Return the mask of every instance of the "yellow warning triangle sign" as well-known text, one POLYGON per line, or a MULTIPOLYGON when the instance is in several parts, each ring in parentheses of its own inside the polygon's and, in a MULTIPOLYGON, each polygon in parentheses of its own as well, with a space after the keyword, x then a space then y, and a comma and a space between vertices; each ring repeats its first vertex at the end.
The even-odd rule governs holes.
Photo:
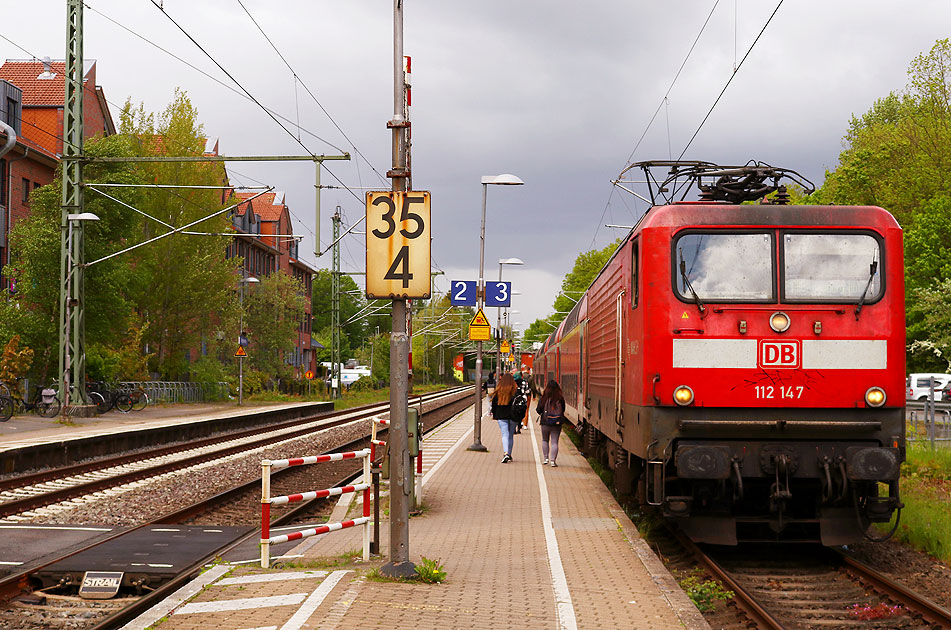
POLYGON ((234 356, 237 357, 247 357, 247 354, 243 346, 239 346, 238 350, 236 351, 234 356))
POLYGON ((469 326, 489 327, 490 325, 488 321, 481 308, 480 308, 469 326))

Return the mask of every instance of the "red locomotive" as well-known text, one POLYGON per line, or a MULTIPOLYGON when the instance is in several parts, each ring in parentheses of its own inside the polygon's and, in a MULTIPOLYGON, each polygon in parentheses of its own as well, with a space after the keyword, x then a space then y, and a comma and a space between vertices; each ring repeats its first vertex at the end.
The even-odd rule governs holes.
POLYGON ((755 540, 819 540, 829 546, 861 540, 871 522, 887 522, 901 506, 898 485, 900 465, 904 459, 905 337, 902 232, 894 218, 882 208, 790 205, 782 180, 805 181, 795 172, 759 164, 722 168, 706 162, 647 162, 635 164, 647 174, 654 204, 625 239, 568 316, 537 353, 533 368, 539 385, 556 378, 564 390, 568 416, 582 432, 587 455, 599 457, 613 472, 616 490, 659 508, 695 541, 724 544, 755 540), (701 201, 657 203, 655 191, 684 190, 686 181, 698 185, 701 201), (773 203, 744 203, 774 191, 779 193, 773 203), (658 185, 651 172, 658 167, 669 169, 667 179, 658 185))

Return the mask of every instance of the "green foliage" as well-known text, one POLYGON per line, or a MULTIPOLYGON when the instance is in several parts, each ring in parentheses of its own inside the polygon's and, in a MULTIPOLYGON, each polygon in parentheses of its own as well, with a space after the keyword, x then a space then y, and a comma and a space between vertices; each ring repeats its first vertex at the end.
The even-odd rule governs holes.
POLYGON ((250 341, 248 350, 250 367, 274 378, 289 376, 292 369, 287 362, 288 354, 294 350, 296 337, 302 324, 307 301, 300 281, 280 271, 260 279, 245 297, 244 303, 246 310, 245 325, 250 341))
POLYGON ((579 254, 572 269, 563 280, 561 290, 554 300, 553 307, 555 313, 547 318, 537 320, 530 325, 523 334, 523 340, 528 342, 537 341, 544 341, 557 327, 571 310, 613 255, 623 240, 619 239, 599 250, 592 250, 579 254))
MULTIPOLYGON (((340 322, 342 326, 341 337, 341 351, 343 360, 352 357, 353 349, 360 346, 367 333, 368 327, 367 318, 361 318, 347 324, 348 320, 365 307, 366 301, 362 291, 353 279, 347 275, 340 275, 340 322)), ((326 343, 321 338, 321 343, 327 347, 318 353, 318 361, 330 361, 331 342, 330 327, 332 320, 332 272, 327 269, 320 269, 314 277, 312 283, 312 302, 313 330, 320 331, 327 330, 326 343)), ((381 323, 375 317, 374 326, 381 323)), ((386 331, 390 329, 387 321, 386 331)))
POLYGON ((420 581, 430 584, 442 583, 446 579, 447 574, 438 560, 432 560, 422 556, 421 563, 415 566, 415 571, 420 581))
POLYGON ((15 384, 17 378, 24 376, 32 363, 34 355, 34 351, 28 347, 20 347, 20 336, 14 335, 5 345, 0 361, 0 382, 15 384))
POLYGON ((720 583, 712 580, 702 580, 702 571, 696 569, 687 574, 682 573, 678 581, 681 587, 701 612, 714 611, 718 602, 734 598, 734 592, 723 588, 720 583))
MULTIPOLYGON (((908 336, 910 342, 932 340, 936 324, 933 308, 930 315, 916 305, 923 291, 934 291, 942 281, 951 277, 951 169, 951 100, 951 39, 937 40, 929 52, 918 56, 909 66, 909 80, 903 91, 892 93, 878 100, 867 113, 851 120, 837 169, 827 173, 824 186, 802 201, 809 203, 879 205, 893 213, 904 230, 905 254, 905 275, 908 311, 908 336)), ((927 371, 935 366, 927 354, 909 353, 908 371, 927 371)), ((944 316, 936 319, 951 319, 951 295, 944 293, 944 316)))

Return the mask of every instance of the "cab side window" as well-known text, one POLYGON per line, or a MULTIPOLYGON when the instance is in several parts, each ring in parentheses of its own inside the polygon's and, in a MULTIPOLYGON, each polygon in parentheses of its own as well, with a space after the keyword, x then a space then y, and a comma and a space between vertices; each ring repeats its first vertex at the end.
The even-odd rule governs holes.
POLYGON ((632 241, 631 256, 631 285, 630 292, 632 309, 637 308, 639 297, 639 240, 636 239, 632 241))

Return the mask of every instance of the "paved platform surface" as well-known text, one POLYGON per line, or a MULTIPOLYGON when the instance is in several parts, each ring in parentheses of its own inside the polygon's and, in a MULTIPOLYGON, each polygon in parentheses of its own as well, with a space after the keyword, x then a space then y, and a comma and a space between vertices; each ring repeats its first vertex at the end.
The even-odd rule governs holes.
POLYGON ((15 416, 6 422, 0 422, 0 450, 9 449, 46 442, 71 440, 108 433, 139 430, 160 424, 181 424, 245 414, 261 411, 296 407, 306 403, 281 403, 247 404, 239 408, 235 402, 227 403, 215 403, 168 404, 150 406, 141 411, 126 413, 113 410, 103 415, 89 418, 70 418, 70 424, 62 424, 58 418, 44 418, 32 415, 15 416))
MULTIPOLYGON (((376 558, 368 566, 349 557, 361 547, 361 531, 345 530, 304 540, 268 571, 252 562, 214 566, 176 595, 126 626, 126 630, 141 630, 161 620, 161 630, 269 630, 397 628, 488 628, 709 629, 707 623, 653 553, 584 459, 563 434, 557 469, 541 465, 538 424, 515 438, 514 463, 501 464, 499 429, 493 420, 483 421, 482 439, 489 453, 471 452, 473 418, 471 408, 424 440, 424 514, 410 519, 410 559, 417 563, 424 557, 440 561, 448 575, 442 585, 380 581, 368 574, 383 561, 376 558)), ((331 521, 360 508, 342 501, 331 521)), ((382 523, 383 553, 388 553, 389 526, 382 523)))

